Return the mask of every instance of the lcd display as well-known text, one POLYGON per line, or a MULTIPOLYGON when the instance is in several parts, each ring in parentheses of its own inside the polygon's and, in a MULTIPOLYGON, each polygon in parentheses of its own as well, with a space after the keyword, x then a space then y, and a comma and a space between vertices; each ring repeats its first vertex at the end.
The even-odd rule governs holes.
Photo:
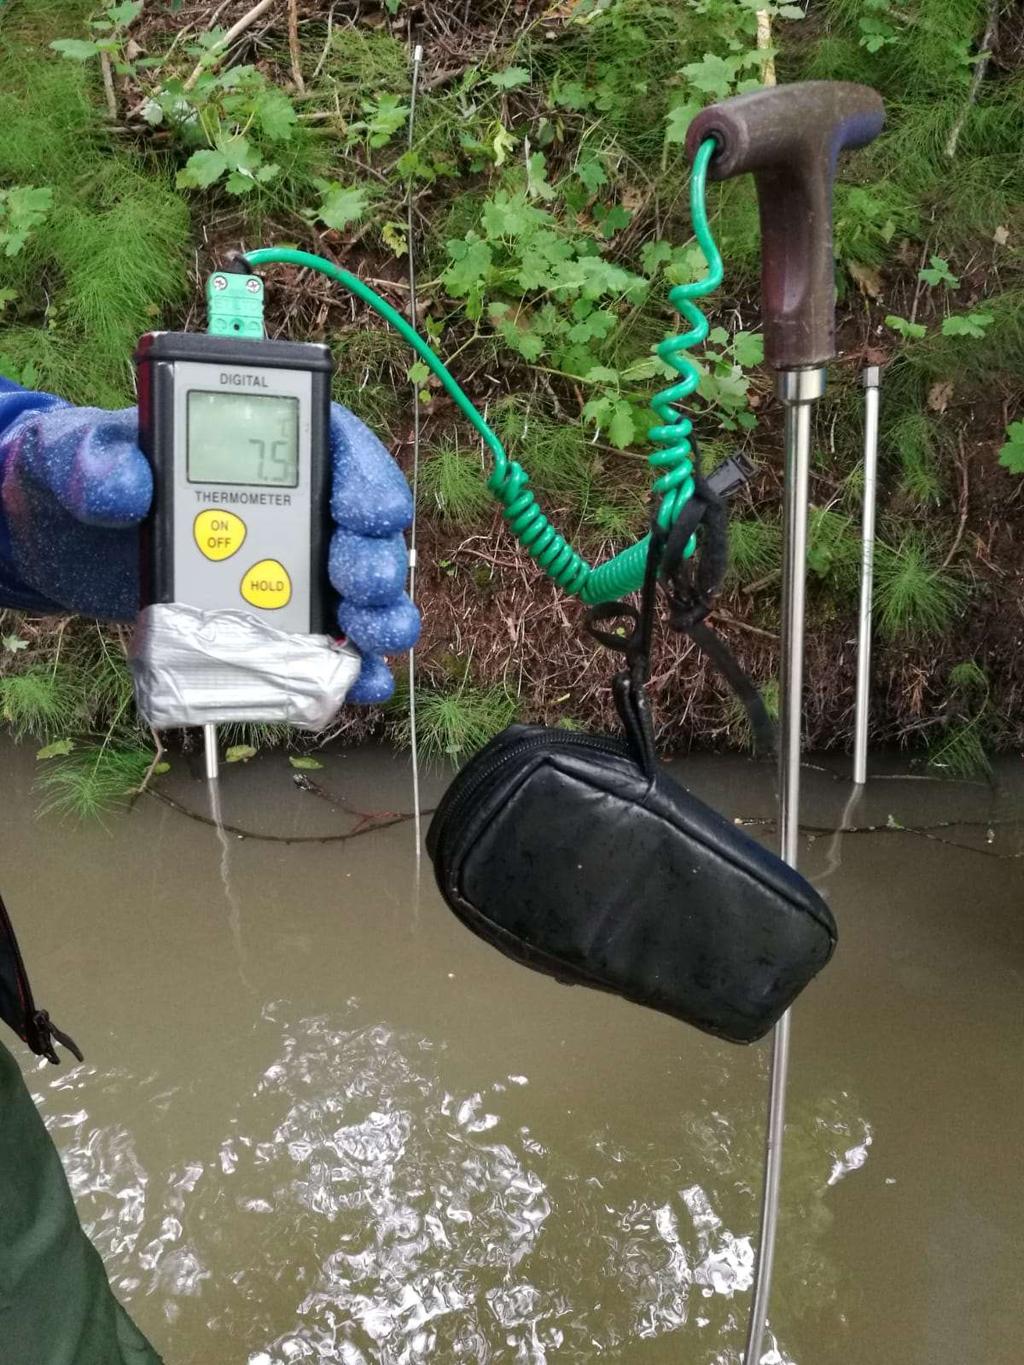
POLYGON ((236 484, 295 488, 298 484, 299 398, 286 396, 242 394, 193 390, 187 396, 187 478, 190 483, 236 484))

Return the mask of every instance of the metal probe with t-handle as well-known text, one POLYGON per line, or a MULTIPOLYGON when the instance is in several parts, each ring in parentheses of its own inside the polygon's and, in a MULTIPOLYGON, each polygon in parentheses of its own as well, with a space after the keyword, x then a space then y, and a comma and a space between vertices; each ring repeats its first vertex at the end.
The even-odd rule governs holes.
MULTIPOLYGON (((824 394, 827 363, 835 357, 835 298, 832 217, 833 184, 839 152, 869 144, 883 130, 884 108, 880 95, 866 86, 822 81, 759 90, 707 108, 691 123, 685 147, 692 159, 709 137, 718 143, 707 174, 713 181, 753 173, 757 192, 762 240, 762 302, 766 360, 776 371, 778 396, 784 407, 784 513, 780 701, 779 824, 781 857, 793 867, 797 865, 809 470, 814 402, 824 394)), ((788 1012, 774 1030, 761 1226, 745 1365, 759 1365, 768 1310, 779 1200, 790 1028, 788 1012)))

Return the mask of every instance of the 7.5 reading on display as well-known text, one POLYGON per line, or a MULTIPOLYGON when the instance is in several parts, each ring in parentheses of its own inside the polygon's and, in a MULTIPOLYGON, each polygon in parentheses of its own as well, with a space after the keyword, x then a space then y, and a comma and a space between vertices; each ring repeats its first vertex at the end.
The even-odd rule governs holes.
POLYGON ((240 394, 193 390, 187 395, 187 476, 190 483, 236 484, 295 488, 298 482, 299 420, 299 398, 285 396, 240 394))

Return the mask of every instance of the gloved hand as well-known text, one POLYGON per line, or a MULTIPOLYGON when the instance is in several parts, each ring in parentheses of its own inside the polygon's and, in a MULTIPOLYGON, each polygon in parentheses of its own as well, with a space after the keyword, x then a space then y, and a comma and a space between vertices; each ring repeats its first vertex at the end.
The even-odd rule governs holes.
MULTIPOLYGON (((136 409, 115 412, 71 407, 48 395, 29 394, 0 380, 0 604, 44 611, 67 609, 108 620, 131 621, 139 609, 139 527, 149 508, 153 492, 150 467, 138 447, 136 409)), ((329 579, 343 598, 338 611, 339 626, 363 658, 362 670, 347 700, 364 703, 385 700, 393 692, 394 682, 382 655, 409 649, 419 636, 419 615, 404 590, 408 558, 402 534, 412 521, 412 497, 403 475, 376 436, 348 410, 331 405, 331 449, 333 465, 332 515, 336 523, 329 551, 329 579)))

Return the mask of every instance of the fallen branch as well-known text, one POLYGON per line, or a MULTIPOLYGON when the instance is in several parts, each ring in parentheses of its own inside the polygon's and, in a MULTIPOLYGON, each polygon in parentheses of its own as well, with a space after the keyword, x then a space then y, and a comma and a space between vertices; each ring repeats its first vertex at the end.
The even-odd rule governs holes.
POLYGON ((951 159, 955 156, 959 139, 969 113, 977 99, 979 90, 986 73, 991 57, 997 34, 1000 0, 989 0, 987 24, 982 40, 968 93, 967 101, 951 131, 945 149, 945 155, 951 159))
POLYGON ((205 70, 209 68, 215 56, 221 56, 238 37, 248 29, 253 23, 274 6, 277 0, 259 0, 259 2, 243 15, 204 56, 184 83, 184 90, 191 90, 205 70))
MULTIPOLYGON (((770 50, 772 41, 770 12, 766 9, 757 11, 757 50, 766 52, 770 50)), ((775 86, 777 83, 774 57, 768 56, 762 61, 761 72, 761 81, 766 86, 775 86)))
POLYGON ((293 81, 298 91, 303 94, 305 90, 301 67, 301 51, 298 33, 298 21, 297 0, 289 0, 288 21, 288 32, 290 59, 293 81))
POLYGON ((103 51, 100 55, 100 62, 108 115, 112 122, 116 122, 118 117, 118 107, 109 52, 103 51))

